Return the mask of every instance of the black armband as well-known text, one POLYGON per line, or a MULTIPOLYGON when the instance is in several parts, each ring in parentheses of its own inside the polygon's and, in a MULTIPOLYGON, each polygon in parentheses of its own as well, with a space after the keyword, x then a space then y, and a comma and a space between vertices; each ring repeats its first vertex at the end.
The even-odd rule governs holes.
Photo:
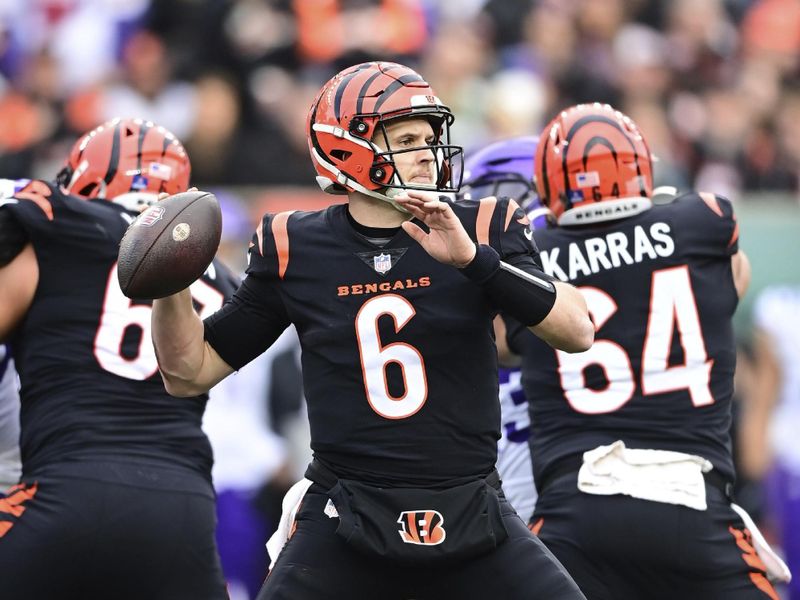
POLYGON ((0 209, 0 268, 7 265, 16 258, 28 242, 28 237, 27 233, 10 211, 0 209))
POLYGON ((513 317, 526 326, 538 325, 549 313, 556 301, 556 287, 544 272, 537 270, 533 272, 525 271, 502 261, 496 250, 489 245, 478 245, 476 254, 473 260, 461 270, 464 275, 484 288, 492 301, 501 311, 513 317))

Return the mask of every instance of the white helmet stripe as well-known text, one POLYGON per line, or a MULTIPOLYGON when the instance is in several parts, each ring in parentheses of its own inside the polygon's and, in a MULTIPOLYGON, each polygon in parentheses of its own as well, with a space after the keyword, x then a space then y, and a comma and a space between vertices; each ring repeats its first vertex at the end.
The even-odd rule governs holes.
MULTIPOLYGON (((408 211, 396 203, 387 195, 367 189, 356 181, 348 177, 333 165, 322 158, 315 148, 312 148, 312 152, 318 162, 336 178, 337 182, 344 186, 348 186, 361 193, 387 202, 402 212, 407 213, 408 211)), ((328 178, 317 177, 317 181, 323 191, 329 192, 326 181, 332 183, 328 178)))
POLYGON ((313 124, 312 128, 315 131, 327 133, 334 135, 335 137, 347 139, 347 140, 374 151, 379 151, 378 147, 371 143, 361 138, 355 137, 347 131, 341 128, 324 124, 313 124))

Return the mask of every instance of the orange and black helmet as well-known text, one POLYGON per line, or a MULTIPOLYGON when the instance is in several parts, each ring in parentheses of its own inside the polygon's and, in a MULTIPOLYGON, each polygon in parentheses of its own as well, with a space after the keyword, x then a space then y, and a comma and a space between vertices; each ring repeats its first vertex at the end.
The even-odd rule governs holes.
POLYGON ((456 192, 459 185, 451 180, 451 174, 461 169, 452 169, 452 159, 461 156, 462 148, 449 144, 449 129, 454 117, 448 107, 444 106, 426 81, 412 69, 399 64, 387 62, 367 62, 344 69, 325 84, 312 104, 307 121, 308 143, 318 182, 324 191, 331 193, 359 192, 391 202, 386 188, 436 190, 442 192, 456 192), (417 151, 421 148, 383 149, 372 142, 373 138, 389 120, 417 116, 428 119, 433 127, 436 140, 428 147, 436 158, 436 181, 434 186, 415 185, 403 181, 394 165, 394 156, 399 153, 417 151))
POLYGON ((653 189, 652 158, 648 145, 635 123, 621 112, 606 104, 579 104, 562 111, 546 126, 540 137, 535 158, 535 175, 536 189, 544 204, 550 208, 562 226, 606 221, 633 215, 650 208, 653 189))
POLYGON ((56 180, 68 193, 86 198, 100 198, 114 201, 128 194, 156 196, 164 191, 170 195, 188 190, 191 167, 188 156, 181 142, 167 129, 152 122, 140 119, 123 119, 117 118, 107 122, 82 136, 72 147, 66 163, 56 180))

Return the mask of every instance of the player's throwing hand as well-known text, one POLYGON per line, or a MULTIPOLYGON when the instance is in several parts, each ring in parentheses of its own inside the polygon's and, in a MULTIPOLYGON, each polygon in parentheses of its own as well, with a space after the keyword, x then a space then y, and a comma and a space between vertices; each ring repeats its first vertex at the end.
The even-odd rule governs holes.
POLYGON ((456 216, 448 202, 440 199, 436 194, 413 190, 408 190, 396 196, 394 200, 430 228, 428 233, 412 221, 407 221, 402 224, 404 231, 415 240, 434 258, 440 262, 462 268, 471 262, 475 255, 476 247, 466 232, 461 222, 456 216))

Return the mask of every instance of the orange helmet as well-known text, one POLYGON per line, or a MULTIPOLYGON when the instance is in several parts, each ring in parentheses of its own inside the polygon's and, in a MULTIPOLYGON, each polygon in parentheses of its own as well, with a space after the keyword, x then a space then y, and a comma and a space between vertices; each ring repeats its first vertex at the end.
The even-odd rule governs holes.
POLYGON ((57 181, 68 193, 86 198, 101 198, 127 205, 132 209, 162 192, 173 194, 188 190, 191 166, 188 156, 180 141, 168 129, 142 119, 123 119, 117 118, 103 124, 82 136, 72 147, 65 166, 57 176, 57 181))
POLYGON ((459 186, 451 180, 451 174, 462 170, 452 168, 452 160, 462 154, 462 148, 450 144, 449 130, 454 118, 448 107, 443 105, 426 81, 412 69, 399 64, 387 62, 368 62, 349 67, 336 75, 324 85, 311 106, 307 122, 308 144, 320 188, 329 193, 359 192, 391 202, 392 192, 386 188, 436 190, 443 192, 456 192, 459 186), (436 182, 434 186, 403 181, 394 164, 394 157, 397 153, 419 151, 420 147, 384 150, 372 142, 374 135, 382 130, 385 136, 385 123, 390 120, 417 116, 429 119, 436 139, 428 148, 436 158, 436 182))
POLYGON ((572 225, 605 221, 633 215, 650 208, 653 189, 652 157, 647 144, 635 123, 626 115, 606 104, 579 104, 560 112, 546 127, 540 137, 535 159, 535 181, 538 194, 558 219, 559 225, 572 225))

